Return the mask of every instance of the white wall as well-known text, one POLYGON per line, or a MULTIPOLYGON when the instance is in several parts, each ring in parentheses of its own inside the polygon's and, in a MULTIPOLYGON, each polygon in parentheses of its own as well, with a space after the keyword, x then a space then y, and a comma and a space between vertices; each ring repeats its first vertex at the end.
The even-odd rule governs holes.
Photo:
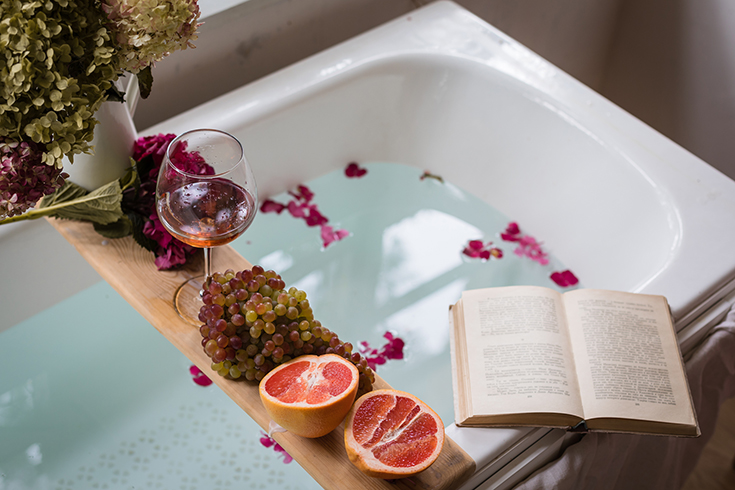
POLYGON ((602 94, 735 180, 735 0, 625 0, 601 89, 602 94))

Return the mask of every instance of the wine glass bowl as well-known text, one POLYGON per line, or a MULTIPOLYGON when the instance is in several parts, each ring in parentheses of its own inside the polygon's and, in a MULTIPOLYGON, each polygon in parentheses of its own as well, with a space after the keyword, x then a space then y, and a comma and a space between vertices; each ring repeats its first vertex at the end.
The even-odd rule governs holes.
POLYGON ((202 304, 199 293, 203 282, 211 275, 211 259, 212 247, 224 245, 239 237, 251 224, 257 211, 257 187, 251 169, 239 141, 230 134, 215 129, 199 129, 184 133, 173 140, 167 149, 158 176, 156 191, 156 210, 161 223, 172 236, 191 246, 204 249, 204 275, 193 278, 178 288, 174 298, 174 306, 181 317, 195 325, 201 323, 198 319, 199 310, 202 304))

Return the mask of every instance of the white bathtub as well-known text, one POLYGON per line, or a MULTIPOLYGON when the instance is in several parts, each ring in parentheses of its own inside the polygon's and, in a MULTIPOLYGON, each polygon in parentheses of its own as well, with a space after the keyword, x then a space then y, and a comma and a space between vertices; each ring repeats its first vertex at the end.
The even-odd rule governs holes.
MULTIPOLYGON (((519 223, 579 277, 585 286, 664 294, 669 300, 681 334, 694 342, 730 300, 735 286, 735 254, 730 253, 735 236, 735 183, 666 138, 452 2, 438 2, 146 130, 142 134, 177 133, 196 127, 213 127, 230 132, 241 140, 254 170, 261 198, 272 196, 340 168, 348 162, 397 162, 432 172, 481 199, 519 223)), ((561 433, 543 429, 461 430, 451 425, 447 430, 477 462, 478 472, 468 485, 508 486, 552 456, 564 438, 561 433)), ((74 259, 44 265, 56 284, 65 284, 52 300, 63 299, 97 279, 94 273, 74 259), (62 281, 58 275, 70 276, 70 270, 82 272, 71 280, 62 281)), ((24 250, 23 242, 45 224, 26 224, 4 231, 3 261, 32 251, 24 250)), ((3 329, 28 315, 26 298, 12 286, 6 286, 3 307, 10 312, 3 329)), ((10 276, 24 267, 4 265, 10 276)))
POLYGON ((681 321, 735 279, 735 255, 728 252, 735 221, 735 183, 663 136, 452 2, 439 2, 146 130, 146 134, 210 126, 230 131, 242 140, 256 173, 261 195, 272 195, 357 160, 401 162, 437 173, 522 223, 537 236, 590 287, 656 292, 668 296, 676 318, 681 321))
MULTIPOLYGON (((520 222, 580 278, 585 286, 662 294, 669 299, 678 329, 694 339, 713 322, 695 322, 708 310, 718 317, 735 287, 735 255, 730 252, 735 234, 735 183, 646 125, 481 20, 451 2, 438 2, 155 126, 144 133, 175 132, 206 126, 227 130, 241 139, 254 169, 261 196, 271 196, 356 161, 399 162, 438 174, 520 222)), ((447 430, 477 460, 479 471, 468 488, 494 474, 486 485, 507 486, 555 452, 562 439, 560 434, 543 430, 465 431, 452 426, 447 430)))

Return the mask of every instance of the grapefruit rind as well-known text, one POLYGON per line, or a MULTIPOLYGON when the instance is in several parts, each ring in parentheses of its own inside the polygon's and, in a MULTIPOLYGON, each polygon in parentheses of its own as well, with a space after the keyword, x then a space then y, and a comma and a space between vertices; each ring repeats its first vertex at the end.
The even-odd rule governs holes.
MULTIPOLYGON (((444 441, 444 428, 441 419, 430 407, 413 395, 393 389, 371 391, 359 398, 355 403, 346 418, 344 434, 346 451, 350 460, 360 471, 369 476, 382 479, 395 479, 408 477, 423 471, 436 461, 442 449, 444 441), (418 424, 424 423, 429 428, 433 427, 433 434, 423 439, 418 439, 396 450, 397 454, 390 455, 390 442, 382 445, 379 423, 390 426, 390 421, 385 421, 392 416, 388 413, 397 407, 399 399, 407 400, 420 409, 410 423, 401 422, 398 428, 387 438, 395 441, 418 424), (372 407, 370 401, 378 397, 392 398, 396 403, 393 408, 386 408, 385 403, 376 403, 372 407), (361 432, 367 426, 372 426, 376 431, 368 434, 361 432), (405 456, 409 458, 423 458, 416 462, 400 461, 405 456), (373 416, 375 420, 367 421, 358 419, 373 416), (390 460, 393 464, 386 464, 384 460, 390 460)), ((381 436, 386 437, 385 433, 381 436)))
POLYGON ((321 356, 311 355, 300 356, 279 366, 267 374, 259 383, 259 391, 262 403, 271 420, 293 434, 308 438, 322 437, 338 427, 349 411, 356 397, 360 375, 354 364, 335 354, 326 354, 321 356), (345 382, 338 379, 336 393, 324 393, 323 384, 318 381, 324 379, 323 374, 316 374, 316 377, 289 392, 288 381, 284 376, 293 378, 295 373, 302 372, 321 373, 331 363, 338 363, 340 370, 347 369, 351 378, 345 382), (320 393, 310 399, 308 394, 321 389, 320 393), (301 400, 295 392, 300 392, 305 395, 301 400), (278 390, 274 389, 277 384, 278 390))

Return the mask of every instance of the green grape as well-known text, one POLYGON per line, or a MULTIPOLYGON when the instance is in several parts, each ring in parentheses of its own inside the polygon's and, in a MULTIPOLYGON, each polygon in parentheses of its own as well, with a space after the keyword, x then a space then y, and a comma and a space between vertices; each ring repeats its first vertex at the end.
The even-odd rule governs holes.
POLYGON ((199 315, 203 323, 199 330, 204 351, 212 360, 212 370, 223 376, 233 380, 259 381, 276 366, 304 354, 314 354, 335 353, 354 363, 360 374, 360 392, 370 391, 375 378, 365 359, 353 350, 353 344, 342 342, 337 335, 315 319, 306 292, 293 287, 286 288, 286 284, 275 271, 265 271, 261 266, 255 266, 251 269, 235 272, 229 269, 223 273, 215 273, 204 285, 203 305, 199 315))

